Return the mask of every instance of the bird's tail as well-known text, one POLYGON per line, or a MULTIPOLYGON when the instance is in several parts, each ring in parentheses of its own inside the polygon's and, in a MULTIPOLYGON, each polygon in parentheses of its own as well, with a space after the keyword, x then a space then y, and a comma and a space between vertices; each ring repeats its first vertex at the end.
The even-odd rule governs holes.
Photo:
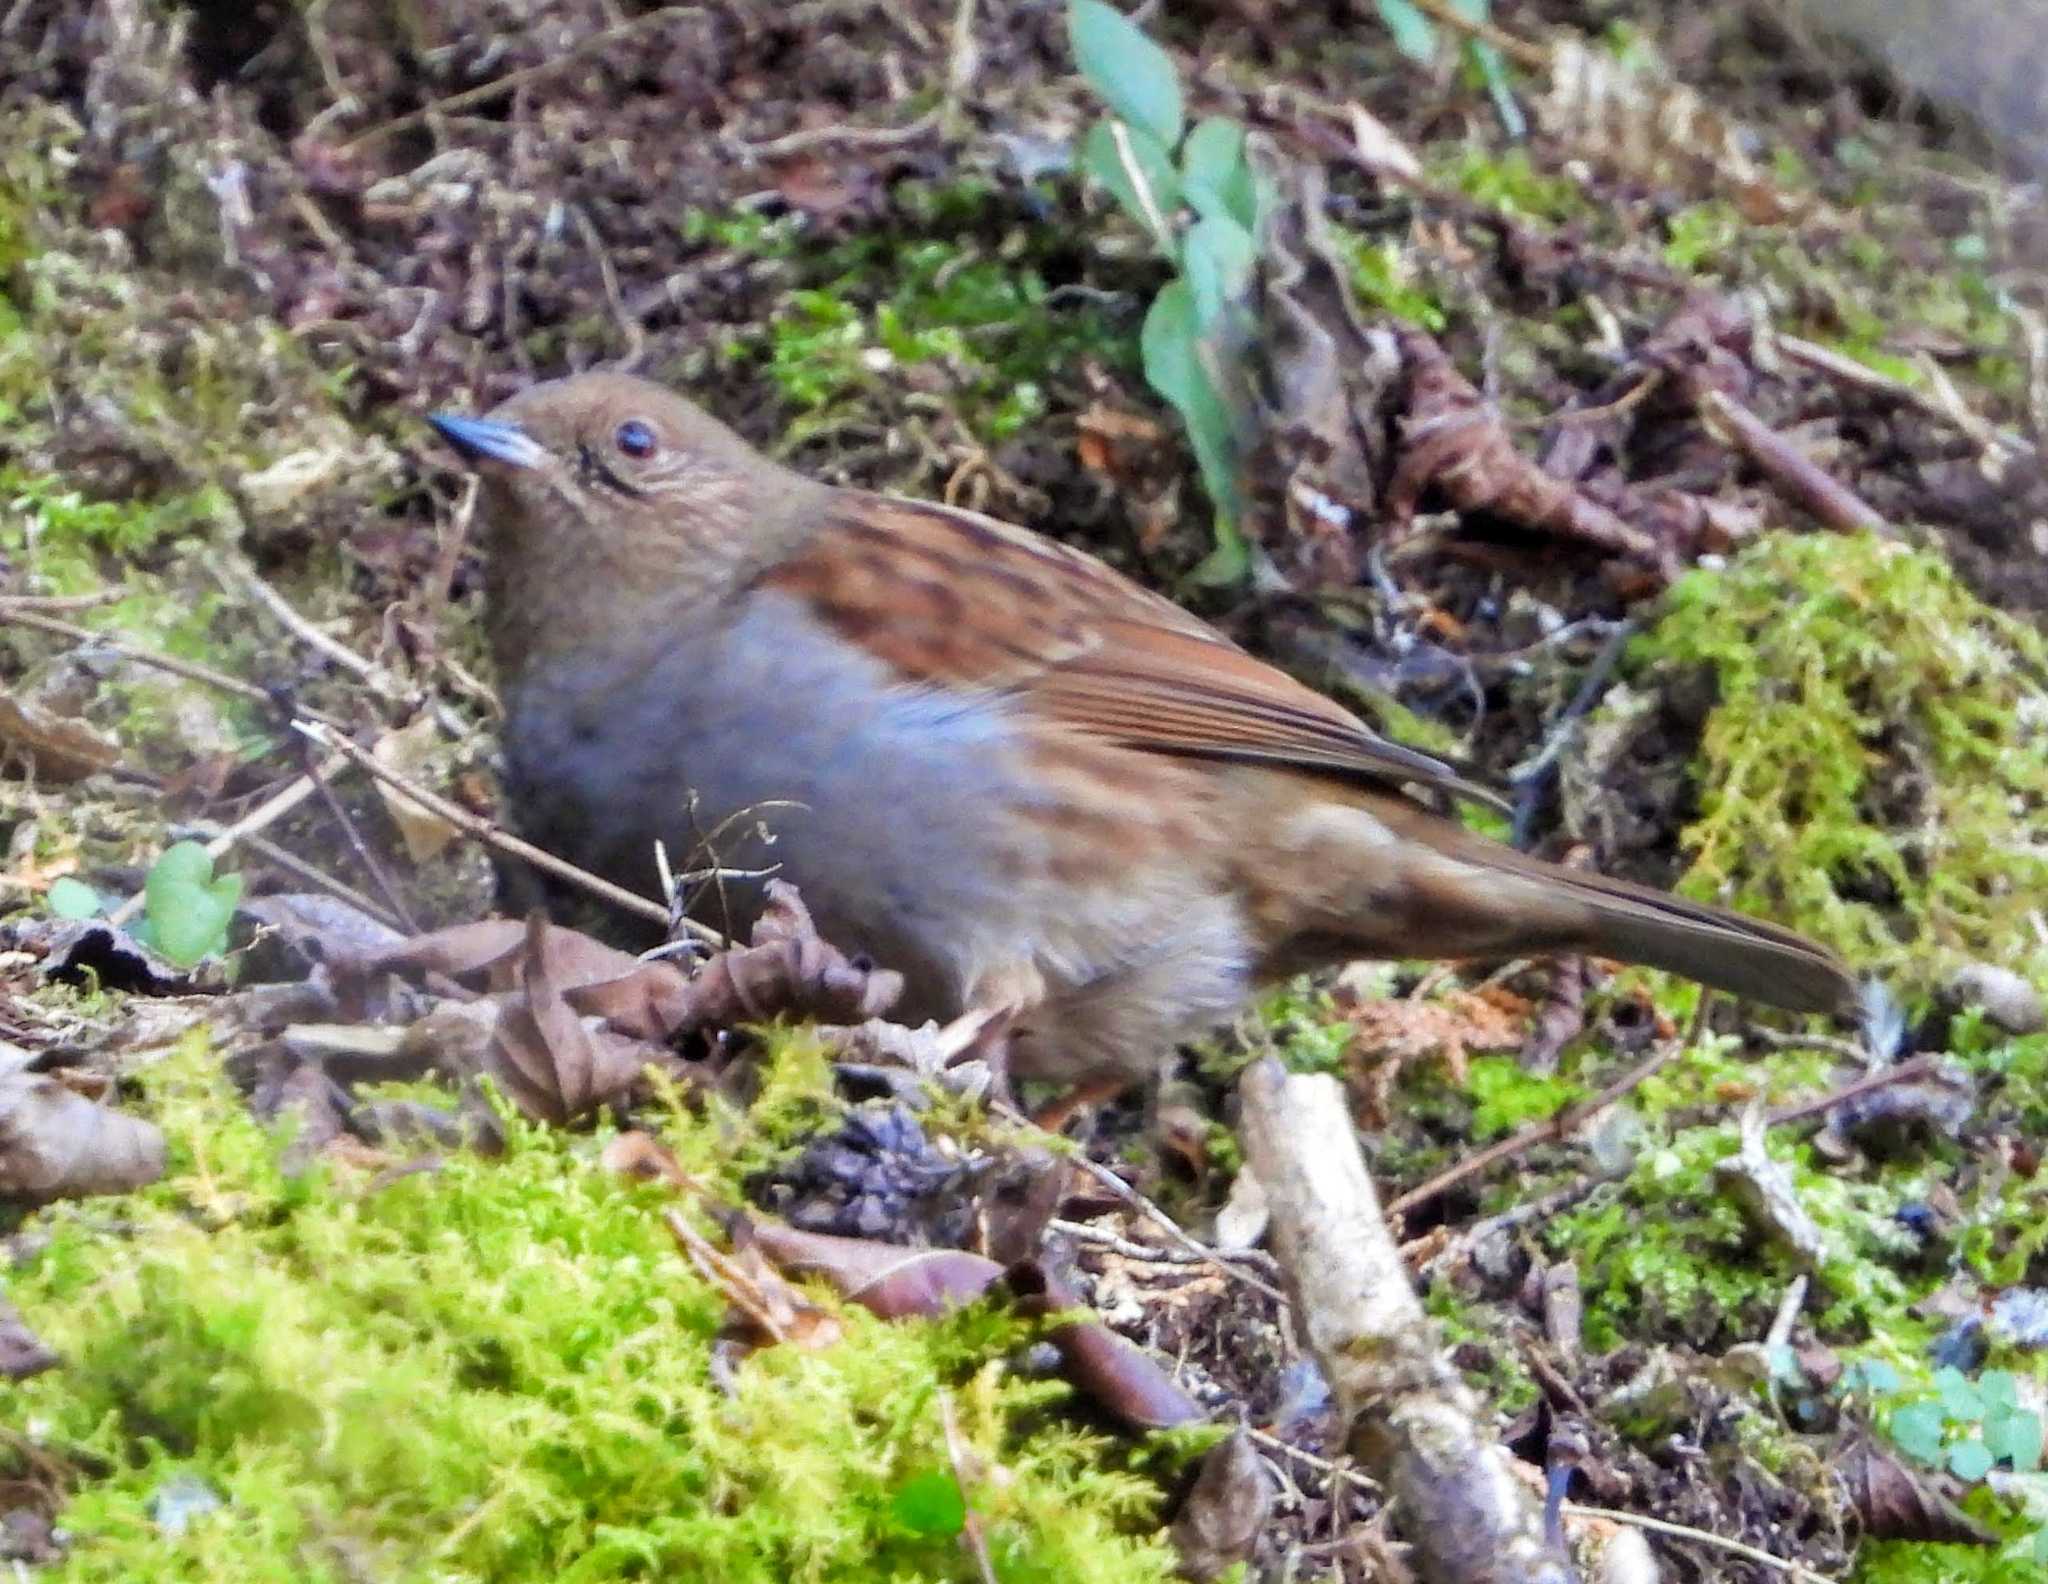
POLYGON ((1791 1010, 1852 1014, 1860 1003, 1857 980, 1835 953, 1789 929, 1653 889, 1532 858, 1387 795, 1360 791, 1351 810, 1323 809, 1312 832, 1263 851, 1253 892, 1284 896, 1284 932, 1296 942, 1322 943, 1304 951, 1275 941, 1274 962, 1317 960, 1349 949, 1360 956, 1491 958, 1581 952, 1675 972, 1712 987, 1791 1010))
POLYGON ((1850 1014, 1859 1005, 1859 985, 1845 964, 1830 950, 1792 930, 1737 913, 1623 881, 1531 859, 1510 849, 1499 849, 1484 866, 1510 885, 1534 885, 1540 896, 1527 915, 1532 934, 1555 929, 1562 947, 1677 973, 1714 988, 1790 1010, 1850 1014))

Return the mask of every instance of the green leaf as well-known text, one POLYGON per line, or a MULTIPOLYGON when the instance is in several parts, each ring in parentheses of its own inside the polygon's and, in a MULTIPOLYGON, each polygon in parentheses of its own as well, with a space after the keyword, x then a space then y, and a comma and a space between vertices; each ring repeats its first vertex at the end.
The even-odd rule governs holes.
POLYGON ((1166 53, 1126 17, 1101 0, 1070 0, 1068 19, 1071 46, 1080 71, 1117 116, 1169 148, 1179 141, 1183 125, 1182 97, 1175 68, 1166 53))
POLYGON ((1889 1434, 1901 1450, 1918 1461, 1929 1464, 1937 1462, 1940 1457, 1944 1421, 1940 1404, 1932 1400, 1902 1406, 1893 1412, 1888 1422, 1889 1434))
POLYGON ((1994 1459, 2009 1460, 2016 1473, 2031 1473, 2040 1466, 2043 1452, 2043 1425, 2039 1416, 2031 1411, 2013 1409, 1995 1414, 1985 1425, 1984 1443, 1994 1459))
POLYGON ((1945 1366, 1936 1371, 1933 1383, 1940 1397, 1941 1405, 1948 1418, 1961 1423, 1976 1423, 1984 1417, 1985 1405, 1983 1394, 1954 1366, 1945 1366))
POLYGON ((1958 1478, 1968 1482, 1980 1481, 1990 1470, 1995 1461, 1992 1454, 1983 1441, 1973 1437, 1955 1444, 1949 1451, 1948 1464, 1951 1472, 1958 1478))
POLYGON ((103 901, 89 885, 67 876, 52 881, 46 894, 46 904, 52 916, 70 920, 82 920, 96 916, 103 908, 103 901))
POLYGON ((1978 1378, 1977 1389, 1988 1413, 2000 1409, 2017 1409, 2019 1402, 2016 1377, 2008 1370, 1987 1370, 1978 1378))
POLYGON ((1231 412, 1204 358, 1204 345, 1190 285, 1178 278, 1164 287, 1154 302, 1141 329, 1140 346, 1146 377, 1154 390, 1173 405, 1180 414, 1216 512, 1217 549, 1194 572, 1196 580, 1217 583, 1241 579, 1248 565, 1247 550, 1236 526, 1240 508, 1237 474, 1237 431, 1231 412))
POLYGON ((1201 217, 1233 220, 1248 233, 1256 234, 1260 208, 1254 172, 1247 157, 1244 128, 1234 122, 1217 116, 1201 120, 1189 134, 1182 151, 1181 179, 1186 201, 1201 217))
MULTIPOLYGON (((1498 48, 1484 39, 1468 38, 1464 44, 1465 58, 1489 93, 1508 138, 1519 141, 1528 135, 1527 121, 1513 93, 1508 68, 1498 48)), ((1476 21, 1488 20, 1491 12, 1491 0, 1450 0, 1457 13, 1476 21)))
POLYGON ((1216 330, 1232 305, 1240 301, 1250 281, 1255 259, 1255 247, 1251 235, 1233 220, 1221 216, 1203 219, 1190 229, 1183 240, 1182 267, 1192 296, 1197 324, 1205 335, 1216 330))
POLYGON ((1901 1390, 1902 1381, 1897 1369, 1888 1362, 1880 1359, 1855 1360, 1844 1373, 1839 1389, 1842 1393, 1859 1392, 1873 1396, 1891 1395, 1901 1390))
POLYGON ((1436 37, 1430 20, 1408 0, 1377 0, 1376 9, 1389 30, 1396 48, 1409 59, 1424 63, 1433 61, 1436 50, 1436 37))
POLYGON ((189 841, 174 844, 159 857, 145 882, 145 912, 156 950, 180 967, 192 966, 225 947, 227 929, 241 894, 243 881, 239 875, 213 876, 213 860, 202 845, 189 841))
POLYGON ((934 1468, 913 1476, 900 1487, 892 1503, 892 1514, 904 1527, 919 1535, 948 1536, 959 1534, 965 1526, 967 1508, 956 1478, 951 1472, 934 1468))
POLYGON ((1082 145, 1081 166, 1086 173, 1111 191, 1123 208, 1147 228, 1163 251, 1173 252, 1172 218, 1181 206, 1180 182, 1166 149, 1143 130, 1105 119, 1091 128, 1082 145))

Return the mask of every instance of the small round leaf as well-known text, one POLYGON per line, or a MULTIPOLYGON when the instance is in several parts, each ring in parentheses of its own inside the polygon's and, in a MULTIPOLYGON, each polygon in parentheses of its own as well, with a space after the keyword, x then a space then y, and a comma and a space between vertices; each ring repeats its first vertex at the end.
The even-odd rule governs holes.
POLYGON ((51 914, 56 917, 69 920, 84 920, 95 916, 102 910, 103 902, 91 886, 67 876, 53 880, 47 891, 45 900, 51 914))

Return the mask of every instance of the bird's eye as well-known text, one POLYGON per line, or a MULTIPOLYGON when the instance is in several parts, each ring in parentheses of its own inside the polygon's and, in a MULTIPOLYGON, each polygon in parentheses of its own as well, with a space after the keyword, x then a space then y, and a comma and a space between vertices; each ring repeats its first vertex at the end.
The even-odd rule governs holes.
POLYGON ((657 448, 656 436, 650 426, 641 420, 633 419, 620 424, 615 432, 614 439, 618 450, 626 456, 638 460, 643 460, 652 456, 657 448))

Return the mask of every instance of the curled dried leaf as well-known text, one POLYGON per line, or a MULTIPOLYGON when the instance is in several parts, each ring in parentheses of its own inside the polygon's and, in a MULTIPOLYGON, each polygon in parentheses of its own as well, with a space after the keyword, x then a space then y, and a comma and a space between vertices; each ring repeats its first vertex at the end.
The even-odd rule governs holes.
POLYGON ((0 1198, 40 1204, 67 1197, 126 1192, 154 1181, 164 1172, 164 1138, 154 1124, 89 1100, 52 1076, 29 1070, 27 1052, 0 1044, 0 1198))
POLYGON ((1868 1435, 1858 1433, 1836 1461, 1839 1478, 1871 1539, 1996 1546, 2000 1537, 1971 1518, 1933 1484, 1933 1476, 1916 1472, 1875 1444, 1868 1435))
POLYGON ((1574 542, 1669 573, 1670 552, 1651 536, 1518 451, 1500 415, 1458 370, 1431 335, 1406 329, 1397 332, 1407 381, 1399 449, 1383 503, 1390 524, 1398 531, 1412 519, 1426 491, 1435 490, 1449 507, 1461 513, 1485 513, 1547 537, 1574 542))
POLYGON ((555 977, 564 956, 550 949, 550 936, 560 936, 537 911, 527 922, 524 946, 517 960, 519 993, 505 997, 480 1062, 526 1115, 561 1126, 626 1093, 649 1064, 665 1065, 669 1054, 658 1045, 611 1031, 601 1019, 581 1017, 555 977))
MULTIPOLYGON (((1047 1337, 1060 1351, 1064 1375, 1077 1388, 1122 1423, 1134 1429, 1150 1430, 1200 1422, 1205 1416, 1201 1408, 1150 1355, 1097 1320, 1088 1317, 1054 1324, 1047 1337)), ((1010 1268, 1006 1279, 1022 1313, 1046 1317, 1083 1309, 1078 1296, 1037 1260, 1026 1260, 1010 1268)))
POLYGON ((764 1219, 745 1223, 744 1236, 786 1273, 821 1276, 837 1290, 884 1319, 930 1318, 978 1299, 1004 1272, 998 1263, 962 1250, 905 1248, 869 1240, 805 1232, 781 1222, 764 1219))
POLYGON ((1191 1580, 1206 1581, 1220 1577, 1238 1563, 1249 1561, 1272 1509, 1276 1493, 1275 1482, 1245 1431, 1240 1429, 1206 1453, 1195 1480, 1171 1525, 1170 1536, 1180 1557, 1180 1573, 1191 1580))
POLYGON ((794 886, 773 879, 766 885, 767 903, 753 930, 751 946, 723 951, 705 963, 690 983, 693 1021, 720 1025, 763 1021, 780 1016, 806 1017, 837 1024, 858 1023, 886 1012, 902 993, 902 976, 847 955, 821 938, 794 886))

